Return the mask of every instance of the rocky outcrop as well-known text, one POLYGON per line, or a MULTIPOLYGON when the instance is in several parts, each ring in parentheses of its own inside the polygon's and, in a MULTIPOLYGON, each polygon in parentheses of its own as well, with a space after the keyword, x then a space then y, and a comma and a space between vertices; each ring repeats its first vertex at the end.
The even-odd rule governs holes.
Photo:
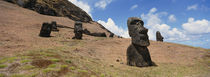
POLYGON ((35 11, 41 14, 53 16, 64 16, 76 21, 78 21, 87 22, 92 21, 91 17, 84 11, 67 0, 3 0, 5 1, 13 3, 25 8, 27 8, 35 11))
POLYGON ((147 46, 151 45, 150 44, 147 33, 148 32, 148 28, 147 30, 144 26, 143 27, 144 23, 140 18, 134 17, 130 17, 132 18, 129 18, 127 22, 129 33, 130 37, 131 35, 132 41, 132 42, 130 46, 128 47, 127 52, 127 64, 131 66, 143 67, 150 66, 154 65, 154 64, 151 59, 149 51, 147 47, 147 46))

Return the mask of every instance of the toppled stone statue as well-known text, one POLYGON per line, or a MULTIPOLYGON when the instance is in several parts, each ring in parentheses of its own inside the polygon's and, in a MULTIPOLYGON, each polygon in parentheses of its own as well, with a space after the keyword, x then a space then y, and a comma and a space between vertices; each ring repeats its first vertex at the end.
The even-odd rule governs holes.
POLYGON ((83 22, 77 21, 76 21, 74 26, 74 30, 75 36, 71 39, 82 39, 83 30, 82 23, 83 22))
POLYGON ((52 28, 52 25, 46 22, 45 21, 42 25, 42 28, 41 28, 39 36, 44 37, 50 37, 51 32, 52 28))
POLYGON ((156 41, 161 41, 162 43, 164 38, 159 31, 157 31, 156 34, 156 41))
POLYGON ((96 33, 96 32, 91 33, 88 29, 84 29, 83 32, 84 34, 92 36, 101 37, 106 37, 106 33, 104 32, 100 32, 96 33))
POLYGON ((56 21, 52 21, 51 26, 52 24, 52 31, 59 31, 57 27, 57 25, 56 21))
POLYGON ((149 51, 147 47, 147 46, 151 45, 150 44, 147 33, 148 31, 148 29, 143 26, 144 24, 144 23, 140 18, 134 17, 130 17, 129 19, 128 17, 127 26, 128 24, 129 35, 131 36, 132 42, 130 46, 128 47, 127 52, 127 64, 131 66, 144 67, 149 66, 151 66, 156 65, 152 62, 149 51))

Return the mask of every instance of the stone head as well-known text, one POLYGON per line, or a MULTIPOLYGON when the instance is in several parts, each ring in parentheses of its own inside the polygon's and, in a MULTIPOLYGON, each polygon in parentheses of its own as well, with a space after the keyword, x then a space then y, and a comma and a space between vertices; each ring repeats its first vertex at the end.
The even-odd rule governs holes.
POLYGON ((76 21, 74 26, 74 30, 77 31, 82 31, 83 30, 82 23, 83 22, 77 21, 76 21))
POLYGON ((149 46, 150 45, 147 33, 148 31, 148 29, 144 27, 144 23, 140 18, 136 17, 130 17, 129 19, 128 17, 127 24, 128 28, 130 37, 131 37, 132 41, 133 44, 141 46, 149 46))

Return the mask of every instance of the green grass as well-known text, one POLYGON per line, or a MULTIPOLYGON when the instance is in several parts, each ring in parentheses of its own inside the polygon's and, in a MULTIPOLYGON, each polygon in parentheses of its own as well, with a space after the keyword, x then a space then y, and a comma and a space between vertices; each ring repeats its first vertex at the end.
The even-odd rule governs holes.
POLYGON ((59 69, 53 68, 47 68, 42 71, 45 73, 46 73, 54 71, 59 71, 59 69))
POLYGON ((26 75, 18 74, 15 74, 11 75, 11 77, 28 77, 26 75))
POLYGON ((70 60, 65 60, 66 63, 72 63, 72 61, 70 60))
MULTIPOLYGON (((48 72, 50 72, 57 73, 63 71, 63 68, 68 68, 67 73, 64 74, 64 77, 76 77, 80 76, 91 77, 140 77, 138 76, 145 77, 181 77, 190 76, 188 77, 194 76, 198 76, 198 77, 203 74, 206 75, 207 72, 208 74, 208 68, 205 67, 208 67, 202 64, 203 63, 209 64, 209 59, 206 59, 201 62, 198 61, 196 64, 192 65, 173 64, 161 63, 156 63, 159 65, 156 67, 148 67, 142 68, 126 66, 120 67, 116 65, 115 67, 105 66, 108 64, 105 64, 99 60, 96 60, 87 56, 82 56, 79 54, 73 53, 69 47, 65 48, 61 47, 56 48, 56 46, 53 50, 53 48, 46 49, 42 48, 35 50, 27 51, 27 53, 24 53, 20 55, 17 56, 19 57, 11 57, 3 58, 0 60, 1 64, 2 65, 10 63, 10 61, 14 62, 18 62, 22 64, 21 65, 19 71, 26 72, 26 73, 20 75, 18 74, 12 75, 12 74, 8 77, 31 77, 33 76, 29 76, 34 72, 40 72, 35 74, 38 76, 41 74, 52 74, 48 72), (35 59, 43 59, 52 61, 55 64, 52 64, 45 68, 38 68, 33 66, 29 63, 27 63, 32 61, 35 59), (50 54, 58 56, 58 57, 51 56, 47 56, 46 54, 50 54), (68 53, 62 52, 65 51, 70 51, 68 53), (80 75, 80 74, 84 74, 85 75, 80 75)), ((4 66, 4 68, 8 66, 4 66)))
POLYGON ((86 70, 78 69, 78 72, 84 73, 88 73, 88 71, 86 70))
POLYGON ((76 70, 76 67, 72 66, 68 68, 71 70, 76 70))
POLYGON ((58 66, 57 64, 52 64, 47 67, 49 68, 54 68, 58 66))
POLYGON ((29 65, 25 65, 21 67, 21 69, 26 70, 34 69, 35 67, 36 66, 29 65))
POLYGON ((8 62, 11 63, 17 59, 17 57, 6 57, 8 58, 4 58, 0 60, 0 64, 8 62))
POLYGON ((0 77, 6 77, 5 74, 1 74, 0 72, 0 77))
POLYGON ((60 62, 60 59, 51 59, 52 62, 60 62))
POLYGON ((26 63, 31 62, 31 60, 22 60, 21 63, 26 63))
POLYGON ((8 66, 4 64, 0 64, 0 69, 3 68, 7 67, 8 66))

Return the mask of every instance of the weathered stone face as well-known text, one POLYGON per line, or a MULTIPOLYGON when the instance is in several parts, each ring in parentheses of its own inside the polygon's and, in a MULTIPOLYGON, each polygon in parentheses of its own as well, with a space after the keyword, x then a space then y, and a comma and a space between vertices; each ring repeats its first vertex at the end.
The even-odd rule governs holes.
POLYGON ((59 31, 57 27, 57 25, 56 21, 52 21, 51 26, 52 24, 52 31, 59 31))
POLYGON ((82 39, 82 35, 83 31, 82 22, 76 21, 78 22, 75 22, 74 30, 75 36, 74 35, 73 39, 82 39))
POLYGON ((52 25, 46 22, 45 21, 42 25, 42 26, 39 36, 44 37, 50 37, 51 32, 52 28, 52 25))
POLYGON ((134 17, 130 17, 132 18, 128 18, 127 24, 129 32, 129 36, 130 35, 132 39, 132 43, 140 46, 149 46, 150 45, 147 33, 148 31, 148 29, 143 26, 144 24, 144 23, 140 18, 134 17))
POLYGON ((156 41, 161 41, 162 43, 164 38, 159 31, 157 31, 156 34, 156 41))

